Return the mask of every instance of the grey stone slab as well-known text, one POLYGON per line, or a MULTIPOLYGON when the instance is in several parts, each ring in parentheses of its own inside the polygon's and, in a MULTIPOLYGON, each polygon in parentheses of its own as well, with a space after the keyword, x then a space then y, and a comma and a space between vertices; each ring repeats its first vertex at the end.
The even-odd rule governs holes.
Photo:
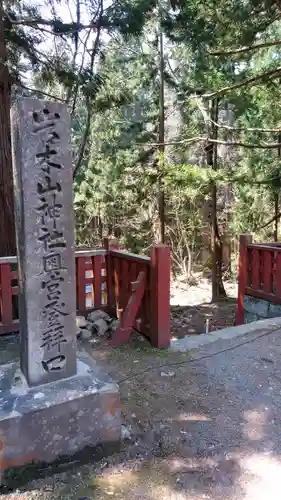
POLYGON ((245 310, 244 315, 244 323, 250 323, 256 321, 263 318, 260 317, 256 314, 254 314, 245 310))
POLYGON ((230 327, 213 332, 209 334, 193 335, 187 335, 180 339, 172 339, 169 350, 183 352, 191 350, 194 350, 206 347, 210 344, 214 344, 219 341, 235 339, 237 337, 244 337, 245 335, 254 333, 261 330, 268 331, 274 330, 279 327, 281 327, 281 318, 275 317, 256 321, 241 325, 240 326, 230 327))
POLYGON ((246 295, 245 294, 244 301, 244 310, 248 312, 256 315, 259 317, 265 318, 268 316, 268 312, 269 304, 267 301, 256 298, 246 295))
POLYGON ((170 350, 183 352, 187 350, 195 349, 202 346, 203 345, 208 344, 215 341, 217 339, 215 335, 211 334, 201 334, 199 335, 188 335, 180 339, 174 340, 172 340, 170 346, 170 350))
POLYGON ((94 447, 108 443, 116 443, 120 440, 121 432, 121 418, 119 394, 118 386, 103 372, 93 360, 86 355, 78 357, 78 367, 77 374, 69 378, 34 387, 29 387, 21 371, 18 362, 0 366, 0 447, 1 451, 0 464, 0 470, 3 479, 4 471, 32 463, 51 463, 61 457, 70 457, 87 447, 94 447))
POLYGON ((268 317, 281 317, 281 305, 270 303, 269 306, 268 317))
POLYGON ((19 265, 20 319, 21 341, 21 367, 29 385, 34 386, 68 377, 76 373, 76 331, 75 318, 76 304, 74 246, 74 227, 72 181, 72 167, 69 136, 70 132, 70 119, 66 105, 55 102, 33 100, 28 98, 17 99, 12 111, 12 135, 17 237, 19 265))

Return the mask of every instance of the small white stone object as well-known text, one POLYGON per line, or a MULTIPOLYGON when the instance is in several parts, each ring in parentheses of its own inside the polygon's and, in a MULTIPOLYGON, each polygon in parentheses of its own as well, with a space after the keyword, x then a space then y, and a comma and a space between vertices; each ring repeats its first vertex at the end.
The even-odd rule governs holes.
POLYGON ((123 423, 121 429, 121 438, 122 440, 131 439, 131 433, 127 426, 126 427, 123 423))
POLYGON ((79 328, 86 328, 87 326, 87 322, 84 316, 76 316, 76 327, 79 328))
POLYGON ((34 399, 40 399, 44 398, 44 393, 40 392, 39 392, 34 395, 34 399))
POLYGON ((88 341, 92 344, 96 344, 100 343, 100 339, 96 338, 92 338, 88 341))
POLYGON ((171 371, 166 371, 168 372, 161 372, 160 376, 161 375, 163 377, 171 377, 175 376, 175 372, 171 371))

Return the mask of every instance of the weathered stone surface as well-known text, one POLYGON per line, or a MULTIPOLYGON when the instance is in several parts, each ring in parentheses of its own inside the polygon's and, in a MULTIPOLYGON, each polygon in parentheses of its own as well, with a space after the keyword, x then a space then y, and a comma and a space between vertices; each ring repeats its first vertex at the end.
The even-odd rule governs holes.
POLYGON ((245 312, 244 319, 245 323, 248 323, 262 319, 267 318, 281 317, 281 305, 271 303, 265 300, 262 300, 252 297, 246 295, 244 304, 245 312))
POLYGON ((256 298, 246 295, 245 294, 244 303, 244 307, 245 311, 256 315, 261 318, 265 318, 268 317, 268 312, 269 304, 267 301, 256 298))
POLYGON ((90 330, 88 329, 84 329, 84 328, 80 330, 80 334, 79 338, 81 338, 83 340, 89 340, 92 336, 92 334, 90 330))
POLYGON ((1 454, 0 461, 0 472, 15 467, 25 465, 31 462, 51 462, 62 456, 71 456, 84 448, 119 441, 121 436, 121 418, 118 386, 105 374, 91 358, 84 354, 78 357, 78 374, 69 378, 44 385, 30 388, 22 375, 17 362, 1 366, 0 373, 0 437, 1 454))
POLYGON ((104 319, 100 318, 93 323, 93 330, 97 336, 104 336, 108 330, 108 325, 106 321, 104 319))
POLYGON ((86 329, 90 331, 93 335, 95 332, 94 323, 93 323, 89 321, 87 321, 86 329))
POLYGON ((90 313, 89 312, 87 319, 92 322, 94 322, 99 319, 101 318, 108 322, 111 321, 111 317, 105 312, 101 310, 96 310, 90 313))
POLYGON ((113 332, 117 330, 120 326, 120 320, 116 319, 115 321, 114 319, 110 325, 110 330, 113 332))
POLYGON ((12 109, 12 134, 17 238, 19 261, 19 275, 21 346, 21 367, 29 385, 34 386, 72 376, 76 373, 75 275, 74 254, 74 230, 72 180, 72 167, 69 136, 70 130, 70 120, 66 105, 55 102, 19 98, 12 109))
POLYGON ((281 317, 281 305, 270 303, 269 302, 269 306, 268 317, 281 317))
POLYGON ((259 316, 250 312, 245 311, 244 316, 244 322, 245 324, 250 323, 256 321, 257 321, 262 318, 259 317, 259 316))

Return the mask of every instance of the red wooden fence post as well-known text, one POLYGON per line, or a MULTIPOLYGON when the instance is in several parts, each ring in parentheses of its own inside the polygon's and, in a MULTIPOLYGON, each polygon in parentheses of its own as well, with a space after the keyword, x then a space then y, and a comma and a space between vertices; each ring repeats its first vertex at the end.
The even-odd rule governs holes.
POLYGON ((78 257, 76 260, 76 292, 77 310, 80 314, 84 314, 86 309, 86 284, 85 271, 86 273, 85 264, 85 257, 78 257))
POLYGON ((102 255, 96 255, 92 257, 92 264, 94 279, 94 307, 99 309, 102 305, 102 255))
POLYGON ((105 250, 108 252, 105 257, 106 265, 106 273, 107 277, 106 278, 107 300, 107 309, 110 314, 115 314, 116 305, 115 303, 114 280, 111 258, 110 253, 110 249, 118 249, 119 247, 118 240, 111 238, 104 238, 103 242, 105 250))
POLYGON ((150 299, 151 304, 150 321, 150 338, 152 345, 158 348, 167 348, 170 343, 170 259, 170 250, 168 246, 161 244, 153 246, 151 253, 151 276, 150 299))
POLYGON ((10 328, 12 324, 13 320, 12 305, 12 278, 11 263, 4 263, 0 265, 0 275, 1 293, 0 297, 1 315, 1 320, 4 327, 10 328))
POLYGON ((112 340, 112 344, 115 348, 129 341, 129 339, 132 333, 132 329, 144 294, 145 280, 145 274, 142 270, 138 276, 137 280, 135 282, 131 282, 131 290, 130 297, 126 305, 124 312, 121 317, 120 323, 120 327, 113 333, 112 340))
POLYGON ((236 312, 236 325, 240 325, 244 323, 244 303, 245 289, 247 285, 248 273, 248 255, 247 246, 252 243, 252 235, 242 234, 244 235, 240 235, 239 246, 238 283, 238 294, 236 312))

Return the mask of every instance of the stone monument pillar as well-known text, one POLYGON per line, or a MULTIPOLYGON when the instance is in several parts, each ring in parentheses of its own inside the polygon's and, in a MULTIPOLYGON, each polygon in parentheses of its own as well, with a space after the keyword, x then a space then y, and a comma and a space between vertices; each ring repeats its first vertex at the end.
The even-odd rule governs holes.
POLYGON ((21 349, 21 368, 30 387, 72 376, 76 373, 76 327, 75 312, 76 308, 74 238, 74 224, 72 194, 73 181, 70 142, 70 118, 65 104, 27 99, 17 100, 12 112, 13 166, 14 170, 17 241, 18 253, 21 349))
MULTIPOLYGON (((76 353, 76 303, 73 208, 72 201, 72 170, 69 135, 70 131, 70 119, 65 104, 22 98, 17 101, 12 112, 12 135, 19 273, 21 350, 20 361, 0 366, 0 483, 5 483, 5 471, 33 463, 35 470, 55 461, 85 455, 85 448, 89 450, 98 446, 105 454, 119 443, 121 432, 121 421, 119 391, 118 387, 89 356, 82 352, 76 353)), ((8 476, 13 483, 13 474, 10 470, 8 476)), ((90 452, 91 460, 95 455, 95 451, 90 452)))

